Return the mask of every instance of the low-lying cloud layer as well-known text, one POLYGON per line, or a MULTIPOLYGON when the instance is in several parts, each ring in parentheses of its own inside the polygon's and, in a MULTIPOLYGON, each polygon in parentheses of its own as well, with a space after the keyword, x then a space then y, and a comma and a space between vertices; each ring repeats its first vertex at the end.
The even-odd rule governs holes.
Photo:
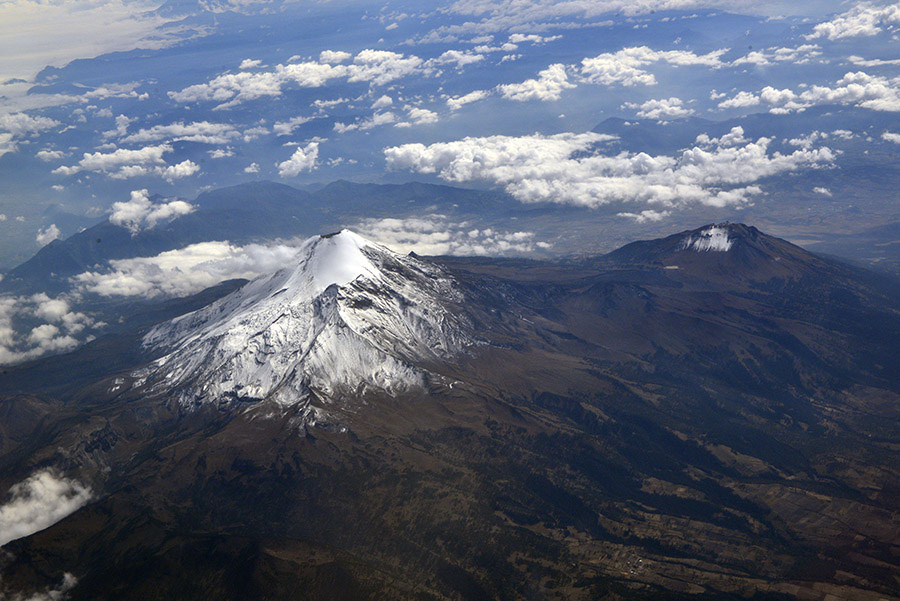
POLYGON ((361 235, 386 246, 397 252, 405 253, 412 252, 422 255, 501 255, 533 252, 537 249, 548 249, 551 245, 544 241, 537 241, 534 233, 529 231, 509 231, 492 228, 477 228, 465 223, 457 223, 442 214, 432 214, 423 217, 367 219, 362 221, 354 227, 361 235))
POLYGON ((167 251, 152 257, 142 257, 110 261, 110 268, 105 271, 86 272, 74 277, 73 282, 80 291, 96 294, 107 297, 126 297, 131 296, 150 297, 190 295, 229 279, 241 278, 250 279, 293 264, 296 260, 297 246, 293 244, 282 244, 237 246, 224 241, 212 241, 190 245, 182 249, 167 251))
POLYGON ((60 476, 51 470, 41 470, 11 488, 6 501, 0 508, 0 546, 12 541, 38 532, 54 524, 87 504, 92 498, 92 491, 80 482, 60 476))

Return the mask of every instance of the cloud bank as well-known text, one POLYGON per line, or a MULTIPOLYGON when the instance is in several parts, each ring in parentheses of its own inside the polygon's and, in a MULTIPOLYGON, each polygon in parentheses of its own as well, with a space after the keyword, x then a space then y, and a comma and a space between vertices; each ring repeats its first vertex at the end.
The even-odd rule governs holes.
POLYGON ((93 497, 90 489, 77 481, 59 476, 51 470, 41 470, 11 488, 6 501, 0 508, 0 546, 17 539, 28 536, 49 527, 86 505, 93 497))
POLYGON ((676 156, 652 156, 645 153, 603 154, 600 149, 612 136, 594 133, 551 135, 469 137, 456 141, 426 145, 417 143, 385 148, 386 164, 391 168, 435 175, 448 182, 483 182, 502 187, 521 202, 549 202, 594 207, 615 203, 638 203, 670 208, 696 204, 718 207, 743 204, 762 191, 754 182, 769 176, 805 167, 818 167, 831 164, 835 155, 829 148, 801 149, 789 154, 769 153, 770 139, 746 140, 740 127, 720 138, 699 137, 695 145, 676 156))

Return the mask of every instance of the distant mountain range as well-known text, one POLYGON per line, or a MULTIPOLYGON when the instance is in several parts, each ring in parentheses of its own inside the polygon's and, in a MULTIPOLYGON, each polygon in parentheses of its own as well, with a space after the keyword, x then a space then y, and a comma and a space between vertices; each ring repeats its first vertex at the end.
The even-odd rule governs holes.
POLYGON ((606 255, 554 261, 404 256, 346 231, 307 240, 295 266, 243 285, 240 281, 141 318, 130 332, 94 342, 73 353, 9 368, 0 377, 0 486, 6 489, 47 468, 91 491, 91 501, 49 528, 6 544, 2 585, 27 593, 57 588, 66 572, 77 578, 70 599, 698 599, 899 599, 896 443, 900 438, 900 366, 895 357, 900 328, 900 286, 898 280, 820 256, 743 224, 721 223, 627 246, 606 255))

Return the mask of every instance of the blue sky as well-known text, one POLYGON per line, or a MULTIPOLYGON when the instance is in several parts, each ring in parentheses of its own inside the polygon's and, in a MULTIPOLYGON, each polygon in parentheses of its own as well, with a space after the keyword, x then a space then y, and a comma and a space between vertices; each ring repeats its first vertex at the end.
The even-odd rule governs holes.
POLYGON ((87 2, 18 0, 0 4, 0 78, 0 216, 0 265, 11 266, 53 239, 109 214, 112 203, 126 201, 134 190, 190 199, 203 190, 260 178, 300 185, 346 178, 361 181, 440 181, 457 185, 504 189, 523 203, 542 202, 587 206, 637 220, 675 220, 684 209, 758 204, 765 191, 758 181, 787 171, 824 169, 839 159, 841 145, 852 139, 882 150, 900 141, 891 124, 900 109, 899 3, 777 2, 752 3, 696 0, 569 0, 418 2, 270 2, 262 0, 157 3, 93 0, 87 2), (590 129, 610 117, 667 124, 691 117, 720 120, 751 114, 795 115, 826 104, 871 112, 873 129, 835 133, 812 128, 792 144, 776 132, 726 138, 712 136, 672 153, 648 144, 627 154, 590 129))

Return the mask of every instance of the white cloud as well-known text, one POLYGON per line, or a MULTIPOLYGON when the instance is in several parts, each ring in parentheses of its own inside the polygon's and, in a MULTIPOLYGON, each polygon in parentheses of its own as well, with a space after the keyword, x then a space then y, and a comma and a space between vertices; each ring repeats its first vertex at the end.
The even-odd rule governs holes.
POLYGON ((127 228, 133 235, 143 230, 152 229, 161 222, 166 222, 195 211, 195 207, 189 203, 179 200, 155 203, 151 202, 147 189, 131 191, 129 201, 113 203, 109 219, 110 223, 127 228))
POLYGON ((208 151, 209 156, 214 159, 226 158, 234 156, 234 151, 230 148, 221 149, 223 148, 218 148, 213 150, 208 151))
POLYGON ((832 197, 832 193, 831 192, 828 188, 822 187, 814 187, 813 190, 814 193, 828 197, 832 197))
POLYGON ((339 105, 348 103, 350 99, 344 97, 336 99, 331 100, 317 99, 310 105, 315 108, 321 112, 339 105))
POLYGON ((217 145, 226 144, 233 139, 241 135, 232 125, 203 121, 186 124, 182 122, 165 125, 157 125, 147 129, 142 129, 137 132, 122 138, 123 143, 139 143, 154 142, 163 140, 170 141, 186 141, 217 145))
POLYGON ((333 127, 336 132, 340 133, 344 133, 355 130, 366 131, 379 126, 391 124, 397 122, 397 116, 392 112, 387 111, 383 112, 377 112, 370 117, 350 124, 346 124, 342 122, 336 122, 333 127))
POLYGON ((351 58, 352 58, 352 54, 344 51, 337 51, 325 50, 320 53, 319 61, 323 63, 333 64, 337 64, 345 62, 351 58))
POLYGON ((42 150, 37 152, 35 156, 39 159, 46 162, 57 160, 64 158, 70 155, 64 151, 56 150, 42 150))
POLYGON ((651 99, 641 104, 633 103, 624 103, 623 108, 637 109, 636 115, 642 118, 653 119, 661 121, 682 118, 694 114, 694 110, 689 108, 685 107, 682 100, 676 97, 672 97, 667 99, 651 99))
POLYGON ((83 170, 110 174, 113 177, 122 178, 147 174, 155 166, 164 166, 163 154, 173 151, 171 144, 163 144, 134 149, 117 149, 110 153, 97 152, 93 153, 84 153, 82 158, 77 165, 69 166, 62 166, 54 170, 54 174, 72 175, 83 170))
POLYGON ((277 165, 280 177, 295 177, 304 171, 311 171, 315 169, 317 165, 318 151, 319 142, 310 142, 304 147, 298 147, 289 159, 277 165))
POLYGON ((512 100, 522 102, 530 100, 551 101, 559 100, 562 92, 566 89, 576 88, 576 84, 569 83, 564 64, 554 64, 539 72, 537 79, 529 79, 517 84, 509 84, 501 85, 497 88, 503 97, 512 100))
POLYGON ((24 113, 15 113, 11 114, 0 114, 0 131, 6 131, 16 136, 20 136, 43 131, 62 125, 57 121, 47 117, 39 116, 33 117, 24 113))
POLYGON ((534 44, 543 44, 563 38, 561 35, 549 36, 543 36, 535 34, 528 34, 514 33, 509 36, 509 42, 515 44, 519 44, 527 42, 534 44))
POLYGON ((646 153, 605 155, 598 151, 598 145, 611 140, 611 136, 596 133, 466 138, 457 141, 427 145, 409 144, 384 149, 388 167, 435 175, 449 182, 483 182, 500 186, 521 202, 554 202, 594 207, 619 202, 632 202, 656 205, 663 208, 679 207, 697 203, 712 206, 742 205, 761 191, 755 183, 762 178, 805 167, 812 168, 830 164, 834 157, 830 149, 798 150, 790 154, 769 153, 770 138, 761 138, 754 142, 745 140, 741 128, 735 128, 729 135, 714 139, 706 137, 695 146, 675 156, 651 156, 646 153))
POLYGON ((310 121, 309 117, 298 116, 289 119, 286 121, 276 122, 273 127, 273 132, 278 136, 282 136, 291 135, 295 129, 301 125, 310 121))
POLYGON ((442 214, 432 214, 423 217, 401 218, 372 218, 363 220, 352 228, 364 236, 402 253, 415 252, 422 255, 496 255, 528 253, 538 248, 547 248, 549 244, 536 242, 534 233, 527 231, 502 231, 492 228, 476 228, 466 223, 457 223, 442 214))
POLYGON ((822 55, 820 46, 813 44, 805 44, 797 47, 776 47, 761 51, 754 51, 732 62, 731 65, 738 66, 746 64, 758 66, 765 66, 781 62, 789 62, 795 64, 805 64, 811 61, 812 59, 822 55))
POLYGON ((377 110, 385 108, 393 105, 393 100, 390 96, 386 95, 382 95, 373 103, 371 107, 373 110, 377 110))
POLYGON ((853 55, 847 57, 847 60, 851 63, 858 66, 867 67, 889 66, 900 65, 900 59, 866 59, 862 57, 853 55))
POLYGON ((243 169, 244 173, 252 174, 259 173, 260 169, 258 164, 254 162, 243 169))
POLYGON ((240 64, 238 68, 241 70, 245 70, 257 68, 262 66, 262 61, 257 59, 248 59, 243 60, 240 64))
POLYGON ((162 177, 167 180, 179 179, 193 175, 198 172, 200 169, 199 165, 190 160, 186 160, 177 164, 168 166, 161 172, 162 177))
POLYGON ((224 241, 213 241, 190 245, 182 249, 167 251, 152 257, 143 257, 110 261, 109 271, 86 272, 74 277, 73 281, 81 291, 109 297, 139 296, 144 297, 173 296, 184 296, 195 293, 229 279, 242 278, 251 279, 260 275, 274 272, 281 268, 294 264, 299 246, 288 244, 236 246, 224 241))
POLYGON ((728 49, 720 49, 704 55, 698 55, 688 51, 657 51, 645 46, 625 48, 613 53, 604 53, 592 58, 582 59, 581 73, 586 82, 607 86, 616 85, 628 86, 645 85, 653 85, 657 83, 655 76, 644 68, 661 61, 674 66, 698 65, 719 68, 725 65, 720 58, 728 49))
POLYGON ((895 133, 886 131, 882 133, 882 139, 889 142, 900 144, 900 133, 895 133))
MULTIPOLYGON (((264 125, 259 125, 254 127, 244 130, 243 134, 243 138, 244 142, 249 142, 261 136, 269 133, 269 130, 264 125)), ((281 125, 284 127, 284 124, 281 125)))
POLYGON ((409 121, 405 122, 397 123, 395 127, 409 127, 412 125, 420 125, 437 123, 440 120, 438 114, 430 110, 418 107, 408 107, 408 117, 409 121))
POLYGON ((271 71, 229 73, 218 76, 206 83, 190 86, 180 91, 167 93, 173 100, 183 103, 203 101, 214 101, 220 103, 216 108, 220 109, 232 107, 240 103, 264 97, 279 97, 287 85, 310 88, 322 87, 331 80, 342 79, 348 82, 366 82, 372 85, 384 85, 414 73, 429 73, 430 69, 421 58, 388 51, 367 49, 358 53, 350 64, 333 64, 326 62, 306 62, 276 65, 271 71))
POLYGON ((769 86, 762 89, 759 94, 743 91, 731 98, 719 103, 719 108, 731 108, 751 106, 763 103, 769 105, 770 112, 779 113, 803 110, 812 106, 824 104, 833 104, 852 105, 873 110, 892 112, 900 111, 900 77, 891 78, 871 75, 861 71, 847 73, 832 86, 811 85, 798 92, 788 89, 778 90, 769 86))
POLYGON ((471 51, 447 50, 432 62, 439 65, 448 64, 454 64, 457 69, 461 69, 465 66, 483 61, 485 57, 481 54, 471 51))
POLYGON ((123 179, 151 175, 157 175, 169 180, 190 176, 200 171, 199 165, 188 159, 175 165, 166 165, 162 155, 173 151, 172 146, 167 143, 135 149, 117 149, 108 153, 99 152, 83 154, 83 158, 75 165, 67 166, 63 165, 53 170, 53 174, 69 176, 84 171, 103 173, 114 179, 123 179))
POLYGON ((52 224, 45 229, 39 229, 36 236, 36 241, 41 247, 45 246, 51 242, 60 238, 61 233, 59 229, 55 224, 52 224))
POLYGON ((669 211, 660 211, 649 209, 635 213, 633 212, 623 212, 617 213, 617 216, 631 219, 637 223, 658 222, 668 217, 672 213, 669 211))
POLYGON ((25 480, 11 487, 7 500, 0 508, 0 547, 11 541, 33 534, 49 527, 87 504, 92 499, 92 493, 89 488, 75 480, 62 477, 49 470, 42 470, 35 473, 25 480))
POLYGON ((829 21, 817 24, 813 29, 813 33, 807 36, 808 39, 825 38, 832 40, 864 36, 873 36, 881 33, 884 29, 895 30, 900 24, 900 3, 884 5, 867 2, 860 2, 847 11, 834 17, 829 21))
POLYGON ((788 144, 805 149, 812 148, 817 143, 822 140, 825 140, 829 138, 829 134, 827 132, 823 132, 816 130, 804 136, 801 136, 794 138, 788 140, 788 144))
POLYGON ((17 146, 13 140, 13 135, 10 133, 0 133, 0 157, 8 153, 17 151, 17 146))
POLYGON ((477 90, 461 96, 448 98, 446 102, 451 111, 459 110, 464 105, 482 100, 490 95, 490 92, 483 90, 477 90))

